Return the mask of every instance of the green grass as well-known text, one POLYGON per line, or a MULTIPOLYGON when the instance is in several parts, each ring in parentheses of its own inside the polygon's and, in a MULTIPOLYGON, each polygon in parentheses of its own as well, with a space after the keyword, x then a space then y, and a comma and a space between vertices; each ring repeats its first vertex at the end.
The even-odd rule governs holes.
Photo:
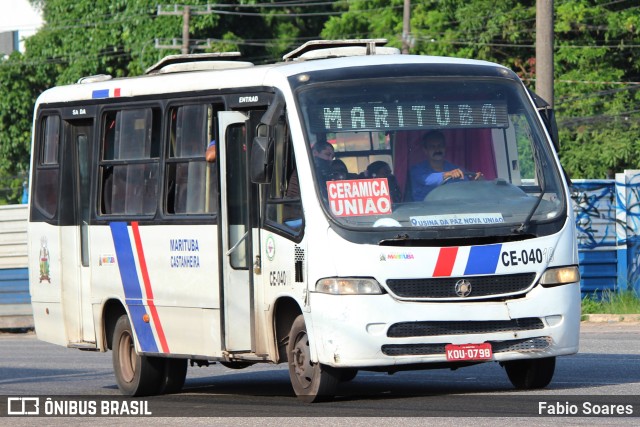
POLYGON ((595 296, 586 296, 582 301, 582 314, 640 314, 640 298, 637 293, 633 291, 617 292, 607 291, 603 291, 600 299, 595 296))

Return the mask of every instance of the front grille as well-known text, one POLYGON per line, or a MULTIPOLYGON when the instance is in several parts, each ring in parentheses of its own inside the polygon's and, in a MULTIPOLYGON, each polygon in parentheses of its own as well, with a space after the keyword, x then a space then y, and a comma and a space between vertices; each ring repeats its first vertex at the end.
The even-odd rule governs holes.
POLYGON ((544 325, 540 318, 523 318, 501 321, 434 321, 406 322, 393 324, 387 331, 387 336, 393 338, 399 338, 429 336, 472 334, 477 334, 501 332, 512 332, 543 329, 544 325))
MULTIPOLYGON (((535 338, 500 341, 489 341, 492 347, 493 353, 501 353, 513 351, 524 352, 541 351, 545 350, 551 345, 552 339, 549 337, 537 337, 535 338)), ((381 346, 382 353, 388 356, 411 356, 434 355, 445 355, 445 344, 390 344, 381 346)))
POLYGON ((416 279, 388 279, 386 283, 390 291, 398 297, 403 298, 455 299, 468 300, 480 297, 489 297, 497 295, 521 293, 531 287, 535 278, 535 273, 521 273, 523 274, 455 277, 416 279), (457 295, 455 291, 455 285, 461 278, 471 283, 471 293, 464 298, 457 295))

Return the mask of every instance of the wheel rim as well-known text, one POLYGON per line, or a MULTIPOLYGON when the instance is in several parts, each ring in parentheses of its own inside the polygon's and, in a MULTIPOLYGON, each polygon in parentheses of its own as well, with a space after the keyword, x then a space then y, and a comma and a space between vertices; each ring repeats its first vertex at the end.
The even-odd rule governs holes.
POLYGON ((128 383, 133 381, 135 373, 135 369, 136 355, 132 337, 130 334, 125 332, 120 336, 119 345, 119 358, 120 372, 124 381, 128 383))
POLYGON ((295 377, 300 385, 304 388, 308 388, 313 382, 314 368, 313 364, 311 363, 308 337, 305 332, 300 332, 295 338, 295 344, 292 351, 292 364, 294 369, 295 377))

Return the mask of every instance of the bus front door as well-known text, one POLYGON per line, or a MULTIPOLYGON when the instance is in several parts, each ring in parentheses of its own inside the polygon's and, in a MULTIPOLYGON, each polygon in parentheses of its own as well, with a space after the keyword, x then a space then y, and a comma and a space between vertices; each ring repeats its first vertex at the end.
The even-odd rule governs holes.
POLYGON ((221 216, 220 220, 222 249, 221 292, 224 351, 242 353, 250 352, 252 348, 253 317, 251 283, 252 254, 251 241, 250 214, 252 208, 249 195, 250 183, 247 177, 247 150, 248 144, 246 123, 249 117, 239 112, 226 111, 218 113, 220 138, 218 158, 220 165, 221 216))
POLYGON ((91 174, 92 154, 91 146, 93 127, 93 119, 65 121, 64 137, 62 185, 67 188, 61 193, 72 195, 70 199, 61 201, 61 210, 61 247, 66 248, 61 258, 62 278, 62 302, 67 338, 71 347, 95 347, 95 332, 91 307, 89 235, 91 174))

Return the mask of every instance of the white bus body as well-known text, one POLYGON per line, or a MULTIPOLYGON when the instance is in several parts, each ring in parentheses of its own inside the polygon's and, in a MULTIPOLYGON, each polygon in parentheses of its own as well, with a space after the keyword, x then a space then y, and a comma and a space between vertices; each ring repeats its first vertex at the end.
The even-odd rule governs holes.
POLYGON ((552 379, 556 357, 578 352, 580 301, 577 249, 568 189, 548 130, 531 96, 514 73, 499 65, 479 61, 394 54, 369 42, 363 54, 352 55, 347 43, 332 46, 329 60, 323 50, 300 51, 283 63, 252 67, 249 63, 208 62, 201 66, 183 62, 136 78, 116 79, 100 76, 43 92, 35 107, 29 234, 30 290, 38 339, 73 348, 101 351, 113 350, 116 379, 123 394, 138 395, 178 392, 184 383, 189 358, 200 365, 216 360, 237 368, 258 362, 288 363, 294 390, 306 402, 334 396, 338 382, 348 380, 360 370, 398 371, 403 369, 452 368, 490 361, 502 363, 516 388, 543 388, 552 379), (429 161, 419 142, 433 129, 445 136, 448 168, 458 167, 468 176, 459 182, 437 183, 420 193, 420 163, 429 161), (350 174, 328 173, 313 154, 327 140, 350 174), (395 175, 374 173, 366 167, 382 159, 395 175), (205 162, 205 150, 214 139, 217 161, 205 162))

